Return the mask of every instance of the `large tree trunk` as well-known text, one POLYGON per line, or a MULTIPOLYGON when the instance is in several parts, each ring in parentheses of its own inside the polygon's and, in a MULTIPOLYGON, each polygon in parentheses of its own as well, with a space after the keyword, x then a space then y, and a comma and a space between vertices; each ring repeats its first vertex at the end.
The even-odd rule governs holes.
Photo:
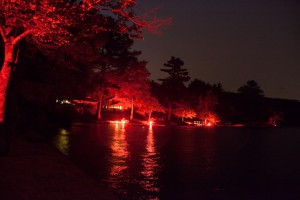
POLYGON ((14 56, 14 50, 15 46, 19 43, 19 41, 31 33, 31 30, 27 30, 25 31, 21 34, 16 37, 13 37, 8 29, 5 29, 0 23, 0 31, 1 37, 4 43, 4 60, 3 65, 0 72, 0 124, 4 122, 5 114, 5 109, 6 99, 7 89, 9 81, 11 74, 11 67, 16 64, 16 59, 14 56))
POLYGON ((0 72, 0 123, 3 123, 4 121, 5 113, 5 109, 6 99, 7 89, 9 81, 11 74, 11 65, 14 64, 13 59, 13 52, 14 46, 10 43, 5 43, 5 56, 2 68, 0 72))

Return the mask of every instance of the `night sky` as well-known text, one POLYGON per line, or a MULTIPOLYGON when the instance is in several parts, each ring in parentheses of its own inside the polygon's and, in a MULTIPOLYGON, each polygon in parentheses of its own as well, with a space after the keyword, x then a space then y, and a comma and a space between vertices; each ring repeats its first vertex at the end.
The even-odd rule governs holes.
POLYGON ((171 26, 163 29, 161 35, 145 34, 145 39, 136 43, 134 48, 142 51, 142 58, 148 61, 148 68, 151 73, 151 79, 163 78, 167 75, 159 70, 171 56, 179 57, 184 61, 192 79, 197 78, 210 83, 221 83, 226 91, 235 91, 248 80, 256 80, 264 91, 267 97, 274 97, 300 100, 300 0, 179 0, 140 0, 138 8, 142 11, 161 6, 156 15, 162 17, 173 17, 173 22, 171 26))

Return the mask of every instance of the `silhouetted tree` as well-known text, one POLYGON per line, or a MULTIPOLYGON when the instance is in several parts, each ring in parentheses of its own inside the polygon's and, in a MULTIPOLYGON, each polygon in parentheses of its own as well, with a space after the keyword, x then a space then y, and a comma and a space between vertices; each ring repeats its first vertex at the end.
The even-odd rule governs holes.
POLYGON ((239 93, 245 96, 247 96, 251 98, 259 97, 263 97, 264 96, 264 92, 263 91, 257 83, 257 82, 253 80, 248 80, 250 81, 247 81, 245 85, 241 86, 238 90, 239 93))
POLYGON ((195 80, 192 80, 188 87, 189 93, 192 97, 194 97, 199 98, 197 97, 202 96, 206 94, 207 92, 212 90, 212 86, 210 84, 198 79, 193 79, 195 80))
POLYGON ((192 103, 193 107, 197 107, 199 102, 199 98, 201 97, 201 98, 205 96, 209 93, 213 93, 215 96, 219 96, 223 91, 222 86, 220 83, 211 85, 211 84, 198 79, 195 79, 189 84, 188 89, 188 96, 190 97, 191 105, 192 103))
POLYGON ((184 83, 190 80, 187 69, 183 68, 184 64, 184 63, 180 58, 176 58, 172 56, 170 60, 165 63, 164 66, 166 68, 161 68, 161 71, 164 72, 168 73, 169 76, 165 78, 159 79, 162 83, 161 84, 167 104, 168 112, 167 120, 170 121, 172 112, 172 108, 173 104, 177 101, 179 101, 186 91, 186 87, 184 83))
POLYGON ((238 91, 240 95, 241 101, 239 105, 238 106, 241 113, 244 118, 244 122, 249 125, 257 125, 262 124, 266 117, 267 119, 266 112, 266 107, 264 106, 263 97, 264 92, 263 91, 257 83, 256 81, 252 80, 248 81, 247 82, 247 83, 239 88, 238 91))

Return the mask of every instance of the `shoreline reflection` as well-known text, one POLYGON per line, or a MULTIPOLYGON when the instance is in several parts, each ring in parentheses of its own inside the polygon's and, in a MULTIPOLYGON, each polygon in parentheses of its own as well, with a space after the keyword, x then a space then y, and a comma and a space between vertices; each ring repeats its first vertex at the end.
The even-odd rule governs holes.
POLYGON ((54 144, 57 149, 63 154, 67 156, 69 155, 70 151, 70 131, 69 131, 65 129, 59 129, 58 133, 54 138, 54 144))

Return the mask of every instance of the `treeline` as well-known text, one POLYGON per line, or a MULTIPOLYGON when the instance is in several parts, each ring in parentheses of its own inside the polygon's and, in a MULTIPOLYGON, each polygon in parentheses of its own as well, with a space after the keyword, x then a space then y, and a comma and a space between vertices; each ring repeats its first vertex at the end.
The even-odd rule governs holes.
POLYGON ((172 57, 161 66, 161 71, 165 74, 164 78, 154 81, 149 80, 150 74, 146 67, 148 63, 139 59, 140 52, 132 49, 133 41, 129 36, 115 33, 106 33, 105 37, 97 38, 89 41, 79 42, 68 48, 64 47, 54 52, 42 52, 37 48, 25 42, 21 43, 19 63, 14 68, 12 79, 9 87, 6 113, 8 120, 14 123, 22 122, 23 126, 41 126, 49 121, 59 121, 72 120, 80 111, 73 109, 77 107, 83 108, 83 104, 61 106, 57 110, 57 100, 83 100, 88 98, 91 102, 97 102, 97 111, 95 115, 89 117, 95 119, 103 119, 103 108, 110 105, 119 105, 126 110, 128 114, 126 118, 132 120, 143 117, 145 119, 155 118, 163 123, 185 123, 197 120, 204 124, 235 125, 240 124, 250 126, 275 125, 299 126, 300 122, 296 119, 300 113, 300 103, 295 100, 273 99, 264 97, 264 93, 256 81, 250 80, 237 89, 236 93, 225 91, 220 83, 213 84, 197 79, 191 80, 188 70, 184 67, 184 63, 180 58, 172 57))

